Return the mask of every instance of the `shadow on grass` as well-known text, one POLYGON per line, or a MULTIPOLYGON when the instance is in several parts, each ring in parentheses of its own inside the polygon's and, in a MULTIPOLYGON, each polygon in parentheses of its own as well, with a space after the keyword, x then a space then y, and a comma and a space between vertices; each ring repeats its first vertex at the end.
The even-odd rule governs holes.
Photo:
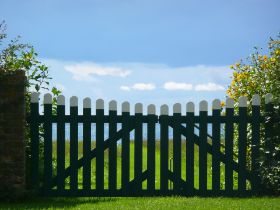
POLYGON ((28 199, 24 201, 18 202, 0 202, 0 209, 45 209, 52 208, 50 209, 62 208, 66 208, 64 209, 71 208, 83 204, 96 204, 104 202, 113 202, 117 201, 117 198, 104 198, 100 197, 96 198, 97 197, 91 198, 77 198, 73 197, 75 198, 38 198, 28 199))

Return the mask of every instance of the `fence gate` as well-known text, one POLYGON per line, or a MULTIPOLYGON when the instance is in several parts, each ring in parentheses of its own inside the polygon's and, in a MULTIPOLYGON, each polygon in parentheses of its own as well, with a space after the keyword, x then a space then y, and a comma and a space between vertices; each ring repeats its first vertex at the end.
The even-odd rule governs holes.
POLYGON ((142 196, 165 195, 181 195, 188 196, 199 195, 203 196, 230 195, 246 195, 258 191, 258 178, 255 171, 258 165, 256 160, 259 154, 260 128, 263 118, 260 114, 260 99, 257 95, 252 98, 252 115, 247 115, 247 97, 240 97, 238 115, 234 114, 234 103, 232 99, 227 99, 225 111, 222 112, 219 99, 212 102, 212 115, 208 115, 208 106, 206 101, 200 102, 198 115, 195 115, 195 108, 192 102, 187 103, 186 113, 182 113, 180 104, 173 105, 173 114, 169 115, 168 105, 163 105, 160 109, 160 115, 156 115, 155 105, 148 105, 147 114, 143 114, 143 108, 141 103, 135 104, 135 114, 131 115, 130 110, 130 105, 127 101, 122 104, 120 116, 117 112, 117 101, 110 101, 108 115, 104 114, 104 102, 100 99, 96 101, 95 115, 91 113, 91 101, 88 97, 83 100, 83 115, 78 114, 78 99, 74 96, 70 98, 70 114, 65 113, 65 96, 58 96, 56 108, 52 106, 52 97, 49 93, 44 95, 43 114, 39 113, 39 93, 33 93, 31 99, 31 113, 28 119, 31 131, 32 169, 32 178, 33 186, 39 188, 44 196, 142 196), (252 129, 252 141, 250 145, 247 139, 247 128, 249 124, 252 129), (234 132, 238 135, 237 153, 233 151, 234 143, 234 132), (246 157, 246 150, 250 148, 250 158, 246 157), (160 134, 157 139, 156 130, 160 129, 160 134), (82 133, 82 139, 79 139, 79 133, 82 133), (42 147, 43 153, 39 152, 42 147))

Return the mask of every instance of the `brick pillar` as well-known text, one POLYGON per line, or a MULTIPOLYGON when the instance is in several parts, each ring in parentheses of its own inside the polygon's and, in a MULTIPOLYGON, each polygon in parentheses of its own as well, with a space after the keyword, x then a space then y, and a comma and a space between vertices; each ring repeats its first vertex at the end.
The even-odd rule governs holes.
POLYGON ((18 71, 7 74, 0 69, 0 197, 13 197, 11 198, 22 196, 25 190, 25 147, 24 143, 25 121, 25 81, 26 79, 24 71, 18 71))

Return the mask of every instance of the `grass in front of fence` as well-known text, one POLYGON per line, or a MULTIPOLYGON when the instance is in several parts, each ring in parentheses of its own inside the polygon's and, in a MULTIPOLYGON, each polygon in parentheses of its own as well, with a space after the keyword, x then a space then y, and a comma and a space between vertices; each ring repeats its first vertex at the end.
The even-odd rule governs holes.
MULTIPOLYGON (((156 158, 156 176, 155 185, 156 189, 160 189, 160 142, 156 140, 156 150, 155 154, 156 158)), ((199 148, 195 145, 194 164, 194 180, 195 188, 198 188, 199 184, 199 167, 198 163, 199 153, 199 148)), ((121 145, 118 145, 117 150, 117 188, 120 189, 121 187, 121 145)), ((108 190, 108 169, 109 165, 108 154, 108 148, 104 153, 104 188, 108 190)), ((186 141, 182 141, 182 178, 186 181, 186 141)), ((134 143, 135 142, 131 141, 130 146, 130 180, 133 180, 134 176, 134 143)), ((208 154, 207 159, 207 188, 210 189, 212 188, 211 166, 212 156, 208 154)), ((92 166, 91 177, 91 188, 95 189, 96 185, 95 172, 95 163, 96 165, 95 158, 91 162, 92 166)), ((143 171, 147 169, 147 142, 143 140, 143 171)), ((68 167, 70 163, 70 142, 66 140, 65 155, 66 167, 68 167)), ((56 173, 56 140, 53 143, 53 159, 54 173, 56 173)), ((78 188, 82 189, 83 180, 82 171, 82 166, 78 172, 78 188)), ((79 140, 78 145, 78 153, 80 159, 83 155, 83 142, 79 140)), ((221 189, 224 189, 224 164, 221 164, 221 189)), ((172 157, 172 153, 173 147, 172 141, 169 141, 169 157, 172 157)), ((70 179, 69 176, 66 180, 66 189, 70 189, 70 179)), ((147 189, 147 181, 144 181, 142 185, 142 189, 147 189)), ((170 159, 169 163, 169 167, 172 171, 172 159, 170 159)), ((95 148, 95 140, 92 143, 92 148, 95 148)), ((233 188, 237 188, 236 180, 233 188)), ((172 183, 170 182, 168 187, 172 188, 172 183)))
POLYGON ((39 198, 16 203, 0 203, 0 209, 82 209, 109 210, 107 209, 120 210, 126 209, 133 210, 159 210, 163 209, 170 210, 186 209, 197 210, 208 210, 212 209, 219 210, 224 210, 228 209, 233 210, 238 210, 242 209, 249 210, 251 209, 256 210, 261 210, 265 209, 270 210, 275 210, 280 209, 280 199, 276 197, 248 198, 203 198, 193 197, 189 198, 181 197, 150 197, 128 198, 121 198, 115 197, 117 198, 39 198))

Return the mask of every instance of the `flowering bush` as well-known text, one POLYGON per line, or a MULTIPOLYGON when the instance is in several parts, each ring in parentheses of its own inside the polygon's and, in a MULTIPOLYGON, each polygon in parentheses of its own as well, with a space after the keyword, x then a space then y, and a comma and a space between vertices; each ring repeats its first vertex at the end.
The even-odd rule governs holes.
MULTIPOLYGON (((269 115, 266 118, 266 123, 273 125, 268 138, 264 132, 264 127, 261 127, 261 131, 260 135, 261 139, 259 163, 259 173, 262 183, 263 190, 273 192, 280 193, 280 139, 279 113, 280 85, 280 33, 277 39, 270 39, 268 49, 268 55, 262 55, 256 47, 255 52, 249 57, 248 57, 245 62, 242 60, 229 68, 234 69, 231 83, 228 88, 227 95, 232 98, 237 102, 240 96, 247 96, 250 101, 254 94, 260 94, 262 100, 267 93, 272 93, 274 97, 274 111, 267 113, 265 111, 264 99, 261 103, 261 113, 269 115), (270 150, 267 150, 267 144, 271 145, 270 150), (269 153, 272 155, 267 155, 269 153)), ((251 128, 249 124, 248 129, 248 137, 249 143, 247 150, 248 157, 250 157, 251 128)), ((237 128, 235 128, 235 152, 238 152, 237 147, 237 138, 238 140, 237 128)), ((247 167, 251 167, 250 162, 247 158, 248 162, 247 167)), ((251 113, 251 107, 247 108, 251 113)))

